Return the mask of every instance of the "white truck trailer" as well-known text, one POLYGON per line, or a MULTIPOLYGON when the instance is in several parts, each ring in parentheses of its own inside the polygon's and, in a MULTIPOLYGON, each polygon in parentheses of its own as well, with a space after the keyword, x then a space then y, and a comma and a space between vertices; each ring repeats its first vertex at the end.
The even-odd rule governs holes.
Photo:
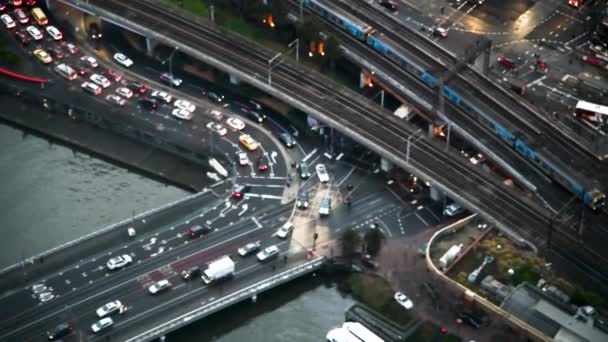
POLYGON ((235 264, 233 260, 228 256, 224 256, 220 258, 209 263, 207 267, 203 273, 201 277, 205 284, 210 284, 224 278, 232 277, 235 272, 235 264))

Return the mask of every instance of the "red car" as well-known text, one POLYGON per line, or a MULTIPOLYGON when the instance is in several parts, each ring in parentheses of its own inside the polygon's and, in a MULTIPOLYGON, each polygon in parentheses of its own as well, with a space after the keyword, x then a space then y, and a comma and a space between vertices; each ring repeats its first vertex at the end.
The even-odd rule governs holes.
POLYGON ((115 82, 119 82, 123 77, 123 74, 115 70, 111 69, 108 69, 103 72, 107 77, 115 82))
POLYGON ((79 51, 79 47, 75 45, 72 43, 65 43, 65 41, 63 41, 62 40, 61 45, 65 47, 68 52, 73 55, 74 54, 75 54, 79 51))
POLYGON ((15 33, 17 38, 22 45, 27 45, 30 43, 31 39, 29 36, 29 35, 22 33, 24 32, 16 31, 15 33))
POLYGON ((21 6, 22 4, 22 0, 12 0, 11 2, 13 6, 21 6))
POLYGON ((0 11, 4 11, 6 8, 6 3, 0 1, 0 11))
POLYGON ((598 59, 594 57, 590 56, 584 56, 583 59, 586 62, 592 65, 599 66, 601 66, 601 61, 598 59))
POLYGON ((26 0, 26 5, 29 6, 35 6, 36 4, 36 0, 26 0))
POLYGON ((20 8, 18 8, 14 10, 14 14, 17 20, 22 24, 26 24, 29 22, 30 18, 28 14, 22 9, 20 8))
POLYGON ((91 68, 90 67, 83 64, 82 64, 78 66, 77 67, 78 73, 82 76, 86 75, 91 72, 91 68))
POLYGON ((257 166, 259 171, 264 171, 268 170, 269 166, 269 164, 266 158, 264 157, 260 157, 258 160, 257 166))
POLYGON ((498 56, 498 62, 504 66, 504 67, 509 68, 511 69, 516 67, 516 63, 510 59, 504 56, 500 56, 499 58, 498 56))

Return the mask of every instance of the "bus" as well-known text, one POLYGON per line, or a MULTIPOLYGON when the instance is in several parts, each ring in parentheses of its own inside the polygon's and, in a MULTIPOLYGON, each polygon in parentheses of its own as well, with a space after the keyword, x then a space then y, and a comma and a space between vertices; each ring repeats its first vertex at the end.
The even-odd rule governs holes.
POLYGON ((360 340, 366 342, 384 342, 384 340, 379 337, 364 326, 360 323, 356 322, 345 322, 342 327, 346 330, 351 334, 360 340))
POLYGON ((34 19, 39 26, 43 26, 48 24, 48 20, 46 16, 42 10, 38 7, 36 7, 31 10, 31 14, 34 19))
POLYGON ((573 114, 574 116, 592 123, 594 123, 597 125, 601 125, 608 122, 608 106, 605 106, 584 101, 578 101, 573 114))

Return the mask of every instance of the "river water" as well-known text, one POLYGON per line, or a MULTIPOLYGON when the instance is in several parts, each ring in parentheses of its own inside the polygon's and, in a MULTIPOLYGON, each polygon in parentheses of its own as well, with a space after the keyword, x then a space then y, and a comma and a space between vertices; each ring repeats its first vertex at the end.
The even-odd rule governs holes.
MULTIPOLYGON (((47 141, 14 128, 0 124, 0 176, 2 187, 0 193, 0 230, 4 237, 0 247, 0 269, 26 258, 141 212, 152 209, 188 195, 184 190, 162 184, 90 156, 47 141)), ((329 329, 344 322, 344 311, 354 302, 349 297, 341 295, 331 283, 327 283, 318 277, 309 276, 259 296, 257 302, 245 301, 166 337, 168 342, 207 341, 233 342, 284 341, 304 342, 323 341, 326 333, 329 329)))

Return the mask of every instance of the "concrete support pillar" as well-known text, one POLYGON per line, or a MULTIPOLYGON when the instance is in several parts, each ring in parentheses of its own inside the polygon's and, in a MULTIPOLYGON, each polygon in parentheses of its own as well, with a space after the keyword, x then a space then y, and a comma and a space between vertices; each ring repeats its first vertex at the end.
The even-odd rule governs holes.
POLYGON ((390 161, 386 159, 381 157, 380 162, 381 170, 385 172, 388 172, 392 170, 394 166, 390 161))
POLYGON ((360 88, 363 88, 368 86, 368 81, 370 77, 369 73, 365 71, 361 71, 360 76, 360 88))
POLYGON ((146 37, 146 52, 150 57, 153 53, 153 51, 156 45, 156 43, 152 38, 146 37))
POLYGON ((235 85, 239 85, 240 83, 240 81, 236 75, 230 74, 229 75, 229 80, 231 84, 235 85))
POLYGON ((443 199, 444 195, 439 189, 435 187, 431 187, 430 190, 430 197, 432 200, 437 202, 443 199))
POLYGON ((428 136, 429 138, 433 138, 435 133, 435 125, 433 123, 429 123, 428 130, 428 136))

